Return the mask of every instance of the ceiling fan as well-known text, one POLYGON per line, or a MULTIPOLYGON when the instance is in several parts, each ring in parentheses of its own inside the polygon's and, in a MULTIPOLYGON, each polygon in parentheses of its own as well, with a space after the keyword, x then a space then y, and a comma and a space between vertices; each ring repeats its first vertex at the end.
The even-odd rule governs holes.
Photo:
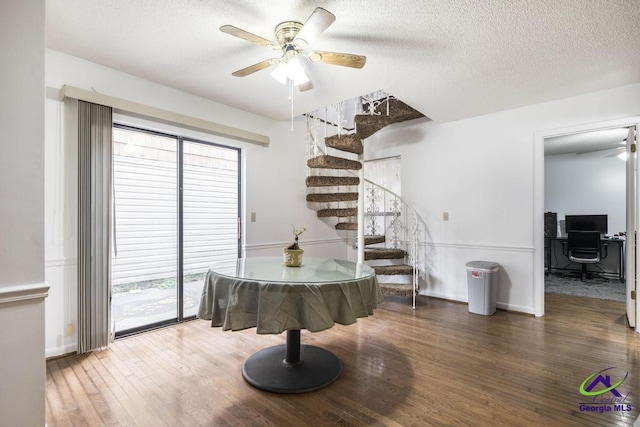
POLYGON ((283 21, 274 28, 276 43, 231 25, 220 26, 220 31, 279 52, 280 56, 262 61, 231 73, 235 76, 243 77, 272 66, 277 65, 270 75, 282 83, 289 81, 301 91, 305 91, 313 88, 313 84, 310 79, 304 63, 300 58, 311 61, 354 68, 361 68, 365 65, 366 57, 352 54, 315 50, 305 52, 316 40, 336 19, 334 15, 325 9, 318 7, 312 13, 304 24, 296 21, 283 21))

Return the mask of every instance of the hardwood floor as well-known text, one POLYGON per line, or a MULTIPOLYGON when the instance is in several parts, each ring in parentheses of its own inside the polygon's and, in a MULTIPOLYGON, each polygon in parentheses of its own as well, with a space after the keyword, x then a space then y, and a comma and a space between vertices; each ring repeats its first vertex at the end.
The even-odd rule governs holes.
MULTIPOLYGON (((640 338, 626 326, 623 303, 560 295, 546 295, 547 316, 540 318, 498 310, 492 317, 469 314, 466 304, 423 298, 414 312, 404 298, 390 298, 370 316, 348 326, 337 325, 329 330, 317 333, 302 332, 302 343, 321 346, 334 352, 343 362, 343 374, 333 385, 315 392, 297 395, 281 395, 260 391, 248 385, 241 376, 242 362, 252 353, 267 346, 284 343, 285 335, 257 335, 254 329, 226 333, 199 320, 115 341, 107 350, 83 356, 68 356, 47 361, 46 409, 48 426, 261 426, 335 425, 340 426, 444 426, 449 425, 490 426, 596 426, 631 425, 638 415, 640 402, 640 338), (628 372, 627 380, 615 389, 627 398, 622 411, 615 411, 613 405, 591 404, 593 408, 612 408, 609 412, 580 411, 580 403, 594 401, 579 394, 580 384, 590 375, 611 366, 611 384, 628 372)), ((598 399, 615 397, 610 391, 598 399)))

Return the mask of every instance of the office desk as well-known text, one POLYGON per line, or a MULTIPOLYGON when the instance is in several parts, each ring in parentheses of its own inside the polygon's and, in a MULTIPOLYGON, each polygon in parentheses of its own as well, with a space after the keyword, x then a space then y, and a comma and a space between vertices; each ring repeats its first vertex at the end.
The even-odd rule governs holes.
POLYGON ((243 363, 242 374, 246 381, 253 386, 263 390, 281 393, 299 393, 311 391, 327 386, 337 379, 342 371, 342 364, 334 354, 324 348, 300 344, 300 329, 316 332, 330 328, 336 323, 347 325, 357 322, 357 318, 373 315, 373 311, 383 300, 374 270, 370 266, 341 260, 316 258, 305 258, 302 267, 285 267, 281 257, 239 258, 234 274, 224 274, 210 270, 207 275, 198 313, 199 318, 210 320, 213 327, 221 326, 223 330, 238 330, 256 327, 258 334, 277 334, 287 331, 286 344, 263 349, 253 354, 243 363))
MULTIPOLYGON (((624 257, 624 239, 602 238, 602 245, 607 244, 607 257, 603 259, 597 264, 587 264, 587 271, 617 278, 620 282, 624 282, 625 278, 624 257)), ((563 243, 566 244, 567 238, 563 237, 549 238, 545 237, 545 264, 546 272, 550 273, 555 271, 580 273, 581 269, 581 264, 570 261, 563 251, 563 243)))

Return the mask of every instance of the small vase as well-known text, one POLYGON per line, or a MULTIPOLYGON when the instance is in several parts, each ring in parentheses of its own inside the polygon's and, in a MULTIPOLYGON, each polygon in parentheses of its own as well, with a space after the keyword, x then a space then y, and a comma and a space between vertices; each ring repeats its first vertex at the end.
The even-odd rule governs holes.
POLYGON ((291 267, 297 267, 301 266, 303 257, 304 249, 284 249, 283 252, 284 262, 286 266, 291 267))

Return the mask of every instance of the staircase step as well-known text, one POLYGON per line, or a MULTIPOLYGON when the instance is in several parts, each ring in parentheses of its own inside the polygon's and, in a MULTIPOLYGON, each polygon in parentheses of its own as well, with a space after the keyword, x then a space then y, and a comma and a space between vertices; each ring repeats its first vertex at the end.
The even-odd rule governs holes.
POLYGON ((338 208, 334 209, 322 209, 318 210, 317 215, 319 217, 346 217, 357 216, 357 208, 338 208))
POLYGON ((403 249, 384 248, 375 248, 373 249, 365 249, 364 254, 364 259, 367 260, 393 259, 403 259, 407 253, 403 249))
POLYGON ((307 202, 330 202, 353 201, 358 201, 358 192, 351 192, 349 193, 313 193, 307 194, 306 198, 307 202))
POLYGON ((335 229, 338 230, 348 230, 350 231, 357 230, 357 223, 353 222, 340 222, 335 225, 335 229))
POLYGON ((383 295, 398 296, 413 296, 413 284, 405 284, 383 283, 379 283, 379 286, 383 295))
POLYGON ((308 176, 306 179, 306 183, 307 187, 314 187, 337 186, 343 186, 358 185, 360 181, 358 177, 350 177, 328 176, 308 176))
POLYGON ((346 159, 339 157, 327 155, 323 155, 313 158, 309 159, 307 162, 307 166, 311 168, 336 169, 361 170, 362 164, 358 161, 346 159))
POLYGON ((388 101, 389 109, 389 115, 387 115, 387 100, 382 100, 376 109, 379 115, 357 115, 355 118, 357 133, 362 139, 367 138, 388 125, 392 124, 424 117, 424 115, 403 102, 395 98, 390 98, 388 101))
POLYGON ((381 275, 409 275, 413 274, 413 267, 405 264, 399 265, 377 266, 372 266, 376 274, 381 275))
POLYGON ((358 134, 354 133, 355 134, 340 135, 336 135, 330 136, 325 138, 325 145, 332 148, 347 152, 358 154, 363 154, 364 148, 361 140, 358 134))
POLYGON ((356 115, 354 121, 355 119, 357 134, 361 139, 365 139, 376 133, 376 132, 393 123, 390 116, 382 115, 356 115))
MULTIPOLYGON (((388 100, 389 104, 389 114, 392 119, 392 123, 398 123, 419 118, 425 117, 423 114, 408 105, 396 98, 391 98, 388 100)), ((387 105, 385 100, 379 106, 378 111, 382 111, 386 114, 387 105)))
POLYGON ((365 242, 365 246, 374 244, 383 243, 387 240, 386 239, 384 235, 368 235, 364 237, 365 242))

